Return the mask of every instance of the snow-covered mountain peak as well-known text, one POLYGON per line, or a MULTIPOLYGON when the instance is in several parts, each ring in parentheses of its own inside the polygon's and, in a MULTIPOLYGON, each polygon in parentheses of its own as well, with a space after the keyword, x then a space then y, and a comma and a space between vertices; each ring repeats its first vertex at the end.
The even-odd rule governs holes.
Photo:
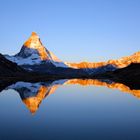
MULTIPOLYGON (((38 33, 32 32, 31 36, 29 38, 24 44, 20 52, 21 52, 21 54, 24 53, 25 53, 25 55, 28 53, 35 53, 36 50, 41 60, 49 60, 49 57, 48 50, 45 49, 47 48, 45 48, 40 40, 39 36, 36 34, 38 33)), ((20 56, 20 54, 19 52, 18 56, 20 56)))
POLYGON ((42 63, 42 62, 45 63, 45 62, 48 63, 48 62, 51 63, 57 67, 67 67, 67 65, 66 65, 60 60, 51 52, 45 48, 45 47, 42 43, 38 35, 36 34, 38 33, 32 32, 31 36, 27 39, 23 45, 19 53, 18 53, 14 56, 4 56, 8 59, 18 64, 19 65, 33 65, 37 64, 38 65, 42 63))

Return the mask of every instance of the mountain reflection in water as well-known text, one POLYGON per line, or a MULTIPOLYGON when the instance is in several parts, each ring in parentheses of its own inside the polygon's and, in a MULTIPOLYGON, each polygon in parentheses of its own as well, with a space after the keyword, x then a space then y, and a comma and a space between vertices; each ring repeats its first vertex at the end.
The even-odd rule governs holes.
POLYGON ((140 98, 140 90, 131 89, 127 86, 123 84, 119 83, 112 82, 108 80, 101 80, 85 79, 72 79, 70 80, 59 80, 51 82, 52 81, 44 82, 33 83, 25 82, 18 82, 7 87, 6 90, 11 89, 12 89, 18 92, 22 100, 26 106, 30 111, 33 114, 38 110, 39 106, 41 103, 43 99, 44 99, 55 92, 55 91, 59 86, 68 85, 73 85, 78 84, 82 86, 102 86, 107 87, 113 89, 117 89, 123 92, 131 94, 136 97, 139 98, 140 98))

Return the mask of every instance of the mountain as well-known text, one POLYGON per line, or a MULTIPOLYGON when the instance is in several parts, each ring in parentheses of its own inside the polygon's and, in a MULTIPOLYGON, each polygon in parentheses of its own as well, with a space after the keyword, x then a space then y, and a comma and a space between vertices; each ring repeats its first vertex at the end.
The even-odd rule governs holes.
POLYGON ((42 67, 41 66, 41 65, 38 65, 38 67, 35 65, 33 66, 38 68, 38 71, 41 71, 41 68, 42 68, 42 72, 42 73, 39 73, 31 71, 26 70, 22 67, 11 61, 7 59, 6 59, 4 55, 0 54, 0 86, 1 84, 0 92, 2 88, 7 86, 14 82, 21 81, 33 81, 31 82, 40 81, 54 80, 59 79, 76 78, 82 77, 84 74, 86 77, 86 73, 81 70, 68 68, 60 68, 53 65, 54 69, 50 69, 51 68, 47 66, 49 65, 44 65, 42 64, 42 67), (46 72, 49 68, 51 72, 52 73, 43 73, 43 68, 43 66, 46 72))
POLYGON ((1 54, 0 55, 0 76, 3 76, 1 77, 6 76, 10 76, 10 77, 14 76, 18 76, 26 73, 26 71, 15 63, 12 62, 8 60, 1 54))
POLYGON ((29 38, 23 45, 20 51, 20 52, 13 56, 5 55, 6 58, 11 61, 16 63, 21 66, 29 70, 32 70, 32 66, 34 65, 38 66, 43 64, 44 66, 45 64, 53 67, 61 67, 65 68, 68 66, 65 64, 60 60, 51 52, 44 47, 38 35, 34 32, 32 32, 31 36, 29 38))
POLYGON ((12 83, 17 81, 17 79, 20 80, 23 78, 21 77, 26 77, 28 75, 28 71, 25 70, 19 66, 17 64, 12 62, 7 59, 1 54, 0 55, 0 91, 4 88, 11 84, 12 83))
POLYGON ((133 89, 140 89, 140 79, 139 81, 140 77, 140 63, 132 63, 130 64, 126 67, 117 69, 113 71, 109 71, 104 73, 102 73, 95 75, 91 75, 91 78, 102 79, 107 79, 111 80, 115 82, 122 83, 128 86, 133 89))
POLYGON ((124 68, 123 68, 116 70, 113 72, 108 73, 108 74, 111 78, 112 75, 112 80, 113 78, 115 82, 116 81, 126 84, 124 85, 131 85, 131 87, 135 87, 136 89, 138 88, 139 90, 140 86, 140 79, 139 81, 140 77, 140 64, 138 63, 131 63, 131 64, 124 68))
POLYGON ((93 62, 88 62, 72 63, 66 63, 69 67, 76 68, 92 69, 102 67, 106 67, 104 66, 110 65, 114 67, 113 70, 115 70, 114 68, 118 69, 119 68, 123 68, 128 66, 129 64, 134 63, 140 63, 140 52, 137 52, 133 54, 133 55, 125 57, 123 57, 117 60, 110 60, 106 62, 101 62, 93 63, 95 62, 91 63, 93 62))
POLYGON ((34 32, 33 31, 31 35, 29 38, 23 45, 20 51, 20 52, 13 56, 5 55, 6 58, 11 61, 15 63, 25 69, 28 70, 39 73, 44 74, 59 75, 71 77, 71 76, 76 78, 78 76, 88 75, 89 76, 94 74, 94 75, 107 72, 108 71, 114 71, 117 69, 119 69, 127 66, 132 63, 140 63, 140 52, 138 52, 130 56, 121 58, 122 59, 114 60, 110 60, 106 62, 91 63, 91 62, 71 63, 62 62, 61 60, 57 58, 54 54, 44 47, 38 35, 34 32))
POLYGON ((25 69, 28 70, 39 73, 44 74, 59 75, 67 77, 79 77, 85 75, 83 76, 93 73, 100 73, 106 71, 111 68, 110 66, 102 67, 104 68, 92 69, 93 70, 87 69, 77 69, 70 67, 59 59, 51 52, 44 47, 38 35, 34 32, 33 31, 31 35, 29 38, 23 45, 20 51, 20 52, 13 56, 5 55, 6 58, 11 61, 15 63, 25 69))
POLYGON ((102 73, 107 71, 111 71, 115 69, 117 69, 112 65, 99 65, 96 67, 80 67, 76 68, 71 65, 68 64, 63 62, 59 59, 51 52, 44 47, 38 35, 34 32, 33 31, 31 35, 29 38, 23 45, 20 51, 20 52, 13 56, 5 55, 6 58, 11 61, 15 63, 25 69, 28 70, 35 72, 51 74, 63 75, 67 76, 71 76, 76 78, 78 75, 78 78, 81 74, 81 76, 86 75, 102 73))

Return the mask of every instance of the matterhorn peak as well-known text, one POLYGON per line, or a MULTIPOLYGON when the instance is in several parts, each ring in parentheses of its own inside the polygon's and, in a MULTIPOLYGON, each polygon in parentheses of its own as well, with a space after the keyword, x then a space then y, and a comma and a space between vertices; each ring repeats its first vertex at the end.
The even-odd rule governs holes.
POLYGON ((31 36, 38 36, 36 32, 32 32, 31 36))
POLYGON ((39 36, 36 34, 38 33, 32 32, 31 36, 30 36, 26 42, 24 44, 25 47, 36 49, 40 47, 41 47, 41 46, 44 48, 46 47, 43 46, 42 45, 42 41, 41 43, 39 36))
POLYGON ((30 36, 27 41, 30 40, 40 40, 40 39, 39 35, 35 32, 32 32, 30 36))
MULTIPOLYGON (((48 60, 49 58, 49 56, 47 52, 47 49, 45 48, 40 40, 39 36, 36 34, 38 33, 32 32, 31 36, 30 36, 26 42, 24 44, 21 50, 22 51, 26 48, 30 48, 30 53, 34 53, 35 50, 38 54, 41 60, 48 60)), ((24 52, 27 53, 27 52, 28 51, 24 52)))
POLYGON ((47 62, 51 63, 57 67, 67 67, 63 62, 56 57, 53 53, 46 49, 44 45, 42 43, 37 33, 36 32, 32 32, 29 38, 25 42, 22 47, 19 53, 18 53, 14 56, 13 57, 7 56, 7 60, 8 59, 18 64, 19 65, 39 65, 43 63, 43 64, 45 63, 49 63, 47 62))

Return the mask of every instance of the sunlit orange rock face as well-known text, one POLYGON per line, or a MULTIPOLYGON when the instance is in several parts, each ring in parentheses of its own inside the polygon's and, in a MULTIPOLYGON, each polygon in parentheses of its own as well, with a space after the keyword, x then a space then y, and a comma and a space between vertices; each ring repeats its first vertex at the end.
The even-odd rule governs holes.
POLYGON ((48 55, 45 48, 41 42, 39 36, 34 32, 33 31, 29 39, 24 43, 24 47, 25 47, 37 50, 39 53, 39 57, 40 55, 41 60, 45 60, 49 59, 48 55))
POLYGON ((84 80, 86 79, 82 80, 84 79, 70 79, 72 80, 67 80, 69 81, 65 82, 65 85, 74 84, 78 84, 84 86, 92 86, 90 85, 97 86, 103 86, 113 89, 117 89, 123 92, 132 94, 133 95, 138 98, 140 98, 140 90, 132 90, 128 87, 125 85, 120 83, 116 83, 108 84, 108 83, 97 80, 90 79, 84 80))
POLYGON ((95 68, 105 66, 109 64, 113 65, 119 68, 122 68, 127 66, 132 63, 140 63, 140 52, 136 52, 138 53, 134 53, 133 55, 125 57, 120 58, 122 59, 114 60, 110 60, 106 62, 100 62, 94 63, 88 62, 74 63, 67 63, 68 66, 75 68, 95 68))

